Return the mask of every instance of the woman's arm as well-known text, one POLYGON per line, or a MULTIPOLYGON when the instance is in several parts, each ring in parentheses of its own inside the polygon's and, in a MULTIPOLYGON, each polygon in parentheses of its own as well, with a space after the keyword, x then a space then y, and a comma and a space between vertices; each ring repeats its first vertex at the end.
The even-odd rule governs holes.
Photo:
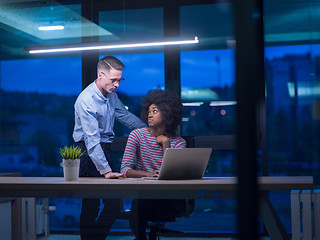
POLYGON ((159 135, 156 139, 157 143, 161 145, 163 148, 163 154, 165 154, 166 149, 169 148, 170 148, 170 140, 167 136, 163 135, 159 135))
POLYGON ((126 146, 121 166, 121 172, 126 174, 126 177, 131 178, 137 178, 154 176, 158 176, 159 171, 148 172, 144 171, 138 171, 133 169, 134 162, 136 155, 139 150, 140 143, 141 139, 141 137, 139 133, 139 130, 135 130, 130 133, 126 146))
POLYGON ((128 171, 129 170, 133 169, 135 157, 138 150, 139 137, 135 130, 129 134, 129 136, 126 145, 122 161, 121 166, 120 172, 126 174, 128 171))
POLYGON ((133 169, 129 169, 126 173, 126 176, 129 178, 134 178, 149 177, 158 176, 159 172, 158 170, 153 172, 139 171, 133 169))

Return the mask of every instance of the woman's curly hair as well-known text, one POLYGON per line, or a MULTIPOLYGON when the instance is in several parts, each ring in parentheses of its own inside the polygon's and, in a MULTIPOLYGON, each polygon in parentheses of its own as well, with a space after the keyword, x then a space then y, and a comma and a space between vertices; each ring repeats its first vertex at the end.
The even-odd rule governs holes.
POLYGON ((152 104, 155 104, 161 112, 162 118, 165 124, 166 129, 166 133, 170 136, 176 135, 174 134, 178 126, 181 122, 183 114, 183 107, 181 99, 178 95, 172 92, 165 90, 155 89, 157 90, 152 90, 147 93, 146 97, 142 99, 142 104, 141 119, 147 123, 149 106, 152 104))

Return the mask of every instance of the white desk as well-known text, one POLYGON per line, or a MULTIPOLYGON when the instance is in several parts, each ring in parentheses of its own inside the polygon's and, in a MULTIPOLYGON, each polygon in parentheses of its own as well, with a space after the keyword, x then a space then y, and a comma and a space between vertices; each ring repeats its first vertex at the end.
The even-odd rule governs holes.
MULTIPOLYGON (((0 177, 0 197, 43 197, 66 198, 95 198, 99 197, 118 198, 158 198, 162 199, 167 198, 214 198, 217 191, 232 191, 236 190, 237 178, 233 177, 206 177, 200 180, 159 180, 127 179, 81 178, 77 181, 71 182, 64 181, 63 177, 0 177)), ((313 189, 314 185, 312 176, 290 176, 286 177, 259 177, 258 181, 260 190, 309 190, 313 189)))
MULTIPOLYGON (((61 177, 0 177, 0 197, 38 197, 61 198, 126 198, 147 198, 151 199, 156 198, 160 199, 189 198, 213 198, 220 197, 224 193, 234 193, 237 185, 237 178, 233 177, 209 177, 199 180, 154 180, 132 179, 81 178, 77 181, 73 182, 67 182, 61 177)), ((312 190, 314 187, 313 176, 283 176, 279 177, 258 177, 258 187, 261 191, 278 190, 312 190)), ((268 199, 262 194, 260 205, 260 214, 271 239, 289 239, 288 235, 268 199)))

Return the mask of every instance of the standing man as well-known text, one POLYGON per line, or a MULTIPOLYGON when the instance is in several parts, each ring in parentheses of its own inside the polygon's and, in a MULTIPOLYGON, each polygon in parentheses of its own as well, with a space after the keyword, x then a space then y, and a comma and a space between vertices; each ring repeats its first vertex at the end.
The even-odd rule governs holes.
MULTIPOLYGON (((115 135, 113 129, 115 119, 126 126, 132 129, 141 128, 147 126, 140 119, 128 111, 119 99, 115 91, 119 87, 119 83, 123 81, 122 72, 125 66, 121 61, 111 55, 103 58, 98 62, 97 69, 97 79, 84 89, 78 97, 75 104, 75 124, 73 134, 74 141, 78 143, 81 148, 86 150, 87 153, 81 158, 80 169, 80 177, 98 177, 113 178, 124 177, 124 174, 114 172, 112 168, 112 163, 110 151, 110 145, 115 135)), ((82 199, 82 206, 80 218, 80 234, 82 240, 87 240, 91 239, 100 240, 104 240, 108 234, 119 210, 119 200, 102 199, 103 207, 99 214, 100 199, 82 199)))

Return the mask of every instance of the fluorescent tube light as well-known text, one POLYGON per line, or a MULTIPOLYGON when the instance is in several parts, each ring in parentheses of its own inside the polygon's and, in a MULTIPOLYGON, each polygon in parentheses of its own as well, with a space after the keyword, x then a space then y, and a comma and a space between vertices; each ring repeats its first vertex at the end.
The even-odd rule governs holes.
POLYGON ((238 103, 235 101, 211 101, 209 105, 210 106, 230 106, 235 105, 238 103))
POLYGON ((59 30, 63 30, 64 28, 64 26, 60 25, 56 26, 41 26, 37 28, 41 31, 59 30))
POLYGON ((130 48, 145 47, 162 46, 175 45, 194 44, 199 43, 198 37, 193 38, 195 39, 185 40, 172 40, 152 42, 133 43, 117 44, 111 44, 111 45, 108 43, 104 44, 100 43, 86 43, 75 45, 76 44, 70 45, 53 46, 35 47, 26 47, 24 50, 25 52, 29 52, 30 54, 45 53, 65 52, 78 51, 102 50, 107 49, 113 49, 130 48))
POLYGON ((183 103, 183 106, 200 106, 204 104, 204 102, 192 102, 188 103, 183 103))

